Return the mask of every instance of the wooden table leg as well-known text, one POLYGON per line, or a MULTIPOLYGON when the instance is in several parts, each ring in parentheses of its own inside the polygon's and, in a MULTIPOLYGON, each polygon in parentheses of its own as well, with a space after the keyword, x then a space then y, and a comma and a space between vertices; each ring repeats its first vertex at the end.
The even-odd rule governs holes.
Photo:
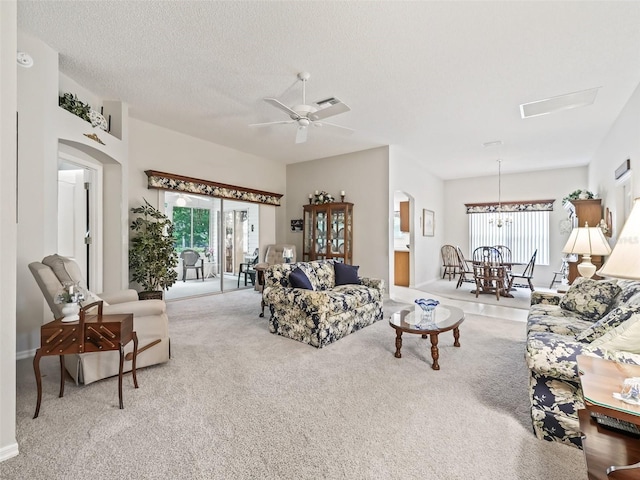
POLYGON ((120 353, 119 373, 118 378, 119 405, 119 409, 123 409, 122 384, 123 372, 124 360, 124 356, 123 345, 120 345, 119 353, 120 353))
POLYGON ((59 355, 60 365, 60 385, 59 398, 62 398, 64 394, 65 378, 65 364, 64 355, 59 355))
POLYGON ((431 335, 430 333, 431 349, 431 353, 433 361, 432 368, 434 370, 439 370, 440 368, 438 363, 439 353, 438 346, 437 348, 438 342, 438 334, 436 333, 432 333, 431 335))
POLYGON ((37 349, 36 354, 33 361, 33 366, 36 379, 37 389, 37 403, 35 412, 33 417, 34 419, 38 417, 41 404, 42 390, 41 374, 39 366, 39 362, 41 357, 41 349, 37 349))
POLYGON ((138 344, 138 340, 136 332, 134 331, 132 335, 133 335, 134 350, 133 349, 132 371, 132 375, 134 383, 134 388, 138 388, 137 376, 136 371, 136 364, 137 356, 138 344))
POLYGON ((394 354, 396 358, 401 358, 402 337, 402 330, 397 329, 396 332, 396 338, 395 342, 396 350, 395 354, 394 354))
POLYGON ((453 329, 454 342, 454 346, 456 347, 460 347, 459 339, 460 335, 458 326, 453 329))

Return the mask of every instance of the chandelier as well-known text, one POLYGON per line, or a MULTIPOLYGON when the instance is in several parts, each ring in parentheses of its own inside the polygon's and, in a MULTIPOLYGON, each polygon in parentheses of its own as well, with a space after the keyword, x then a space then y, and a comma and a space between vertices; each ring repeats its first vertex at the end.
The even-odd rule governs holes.
POLYGON ((508 225, 513 221, 508 215, 503 218, 503 214, 501 202, 501 165, 502 159, 497 159, 498 165, 498 206, 496 212, 497 214, 495 218, 489 219, 489 223, 493 224, 495 220, 495 225, 500 229, 504 224, 508 225))

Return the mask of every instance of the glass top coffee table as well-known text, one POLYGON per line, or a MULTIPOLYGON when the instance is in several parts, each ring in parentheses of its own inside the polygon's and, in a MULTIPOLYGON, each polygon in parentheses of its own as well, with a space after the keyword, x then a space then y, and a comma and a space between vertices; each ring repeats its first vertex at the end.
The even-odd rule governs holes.
POLYGON ((389 321, 390 326, 396 330, 396 347, 395 358, 401 358, 402 336, 403 332, 415 334, 418 334, 425 338, 429 337, 431 344, 431 355, 433 360, 432 369, 439 370, 440 368, 438 361, 439 356, 438 343, 438 335, 443 332, 453 330, 454 344, 455 347, 460 347, 459 338, 459 326, 465 319, 464 312, 459 308, 451 306, 439 305, 429 314, 424 316, 422 310, 418 305, 411 309, 404 309, 393 314, 389 321))

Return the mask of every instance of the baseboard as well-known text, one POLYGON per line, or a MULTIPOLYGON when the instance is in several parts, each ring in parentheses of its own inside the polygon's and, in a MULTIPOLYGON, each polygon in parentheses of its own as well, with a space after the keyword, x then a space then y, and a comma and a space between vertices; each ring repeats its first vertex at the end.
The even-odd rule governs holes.
POLYGON ((21 360, 35 357, 35 356, 37 349, 33 348, 35 349, 28 350, 24 350, 16 353, 16 360, 21 360))
POLYGON ((19 452, 17 441, 5 447, 1 448, 0 449, 0 462, 7 460, 16 456, 20 453, 19 452))

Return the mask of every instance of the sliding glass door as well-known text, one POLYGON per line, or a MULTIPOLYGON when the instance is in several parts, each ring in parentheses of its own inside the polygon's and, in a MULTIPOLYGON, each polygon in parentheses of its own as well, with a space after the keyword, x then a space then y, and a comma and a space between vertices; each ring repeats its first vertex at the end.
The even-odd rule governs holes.
MULTIPOLYGON (((165 295, 168 300, 221 292, 245 287, 245 280, 242 266, 258 246, 258 229, 259 207, 255 204, 220 199, 206 196, 182 194, 175 192, 164 192, 165 211, 174 224, 175 249, 179 257, 186 250, 194 250, 201 256, 196 266, 202 266, 202 270, 185 266, 181 258, 178 265, 178 280, 165 295)), ((251 278, 249 274, 246 288, 252 287, 251 278)))

